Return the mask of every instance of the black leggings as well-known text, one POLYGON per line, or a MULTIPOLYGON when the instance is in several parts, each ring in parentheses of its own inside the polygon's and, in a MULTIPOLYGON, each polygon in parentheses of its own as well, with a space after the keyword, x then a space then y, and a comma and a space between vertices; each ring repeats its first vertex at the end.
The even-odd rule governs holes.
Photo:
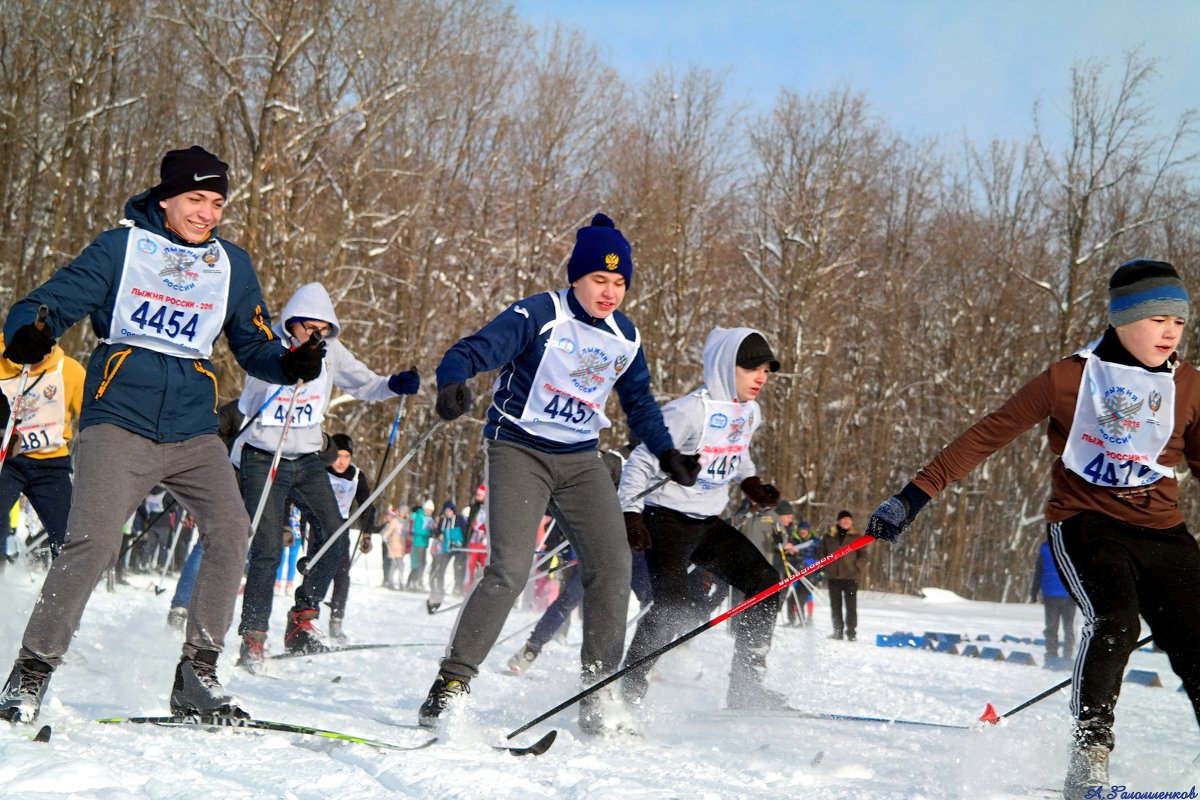
POLYGON ((1200 563, 1200 549, 1184 524, 1168 529, 1151 529, 1127 524, 1096 513, 1086 512, 1048 527, 1053 558, 1065 585, 1082 611, 1084 627, 1074 668, 1070 709, 1076 720, 1094 720, 1110 729, 1125 667, 1140 635, 1139 615, 1145 619, 1159 647, 1168 654, 1172 668, 1181 679, 1200 721, 1200 563))

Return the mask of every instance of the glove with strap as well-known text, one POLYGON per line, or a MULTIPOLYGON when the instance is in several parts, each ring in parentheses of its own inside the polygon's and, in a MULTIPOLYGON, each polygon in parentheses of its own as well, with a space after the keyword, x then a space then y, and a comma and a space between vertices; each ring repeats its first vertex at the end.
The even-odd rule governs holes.
POLYGON ((770 484, 764 484, 758 476, 750 476, 742 481, 740 486, 745 496, 761 508, 767 508, 775 506, 781 500, 781 495, 777 488, 770 484))
POLYGON ((876 539, 884 539, 894 544, 910 525, 915 517, 929 500, 930 496, 910 481, 899 493, 887 499, 877 508, 868 521, 865 533, 876 539))
POLYGON ((696 483, 700 471, 699 454, 685 455, 675 448, 670 448, 659 457, 659 466, 672 480, 682 486, 689 487, 696 483))
POLYGON ((465 383, 459 382, 452 382, 444 385, 439 388, 435 406, 435 410, 439 417, 446 421, 452 421, 465 413, 470 407, 472 403, 472 394, 469 387, 465 383))
POLYGON ((28 323, 18 328, 7 342, 3 356, 14 363, 27 364, 35 364, 46 358, 52 350, 56 342, 46 329, 44 324, 28 323))
POLYGON ((649 549, 652 545, 651 534, 640 512, 627 512, 623 512, 629 546, 632 551, 639 552, 649 549))
POLYGON ((324 342, 314 336, 307 341, 291 350, 286 351, 282 357, 280 367, 286 380, 291 384, 313 380, 319 376, 322 368, 322 364, 326 351, 324 342))
POLYGON ((395 394, 400 395, 408 395, 417 393, 420 387, 420 378, 415 366, 410 370, 401 372, 390 376, 388 380, 389 389, 395 394))

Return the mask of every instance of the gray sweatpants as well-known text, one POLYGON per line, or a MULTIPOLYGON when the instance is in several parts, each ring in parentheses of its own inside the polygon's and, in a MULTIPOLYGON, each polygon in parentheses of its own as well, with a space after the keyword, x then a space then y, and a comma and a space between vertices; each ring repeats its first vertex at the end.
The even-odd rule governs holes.
POLYGON ((85 427, 78 436, 74 454, 75 475, 74 496, 68 520, 68 540, 60 556, 52 563, 24 633, 20 658, 34 657, 54 666, 61 663, 93 591, 105 570, 114 563, 122 543, 122 527, 155 484, 162 484, 196 518, 204 551, 189 610, 183 654, 191 658, 199 650, 220 650, 231 621, 249 543, 249 521, 224 444, 215 434, 199 436, 182 442, 157 443, 108 423, 85 427))
POLYGON ((525 586, 533 560, 538 525, 552 497, 561 513, 565 532, 575 550, 583 572, 583 640, 581 655, 583 679, 589 683, 616 670, 622 658, 631 578, 631 554, 625 537, 623 518, 610 474, 595 450, 566 454, 549 454, 505 442, 487 442, 487 512, 490 554, 483 575, 469 594, 456 621, 441 672, 460 678, 473 678, 495 642, 515 602, 525 586))

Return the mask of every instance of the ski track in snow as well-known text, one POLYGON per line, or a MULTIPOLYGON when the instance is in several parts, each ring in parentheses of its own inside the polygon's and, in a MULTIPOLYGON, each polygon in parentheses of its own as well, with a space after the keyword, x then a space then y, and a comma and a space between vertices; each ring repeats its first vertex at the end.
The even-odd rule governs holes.
MULTIPOLYGON (((626 800, 772 798, 895 798, 905 800, 1040 798, 1063 781, 1070 725, 1065 690, 992 727, 958 730, 844 721, 722 715, 732 640, 725 623, 661 658, 643 716, 643 736, 595 740, 578 732, 574 706, 507 743, 527 746, 554 726, 560 733, 549 753, 518 759, 489 745, 578 691, 578 619, 573 620, 569 646, 552 641, 526 675, 514 678, 500 672, 524 640, 520 635, 494 649, 473 683, 468 705, 449 720, 440 742, 422 751, 394 752, 307 736, 266 732, 198 731, 94 723, 99 717, 164 714, 182 637, 165 627, 170 594, 154 595, 155 576, 132 575, 133 586, 95 592, 67 660, 53 678, 38 724, 54 726, 49 744, 31 742, 34 728, 0 726, 0 797, 176 800, 204 795, 225 798, 342 798, 626 800)), ((909 649, 875 647, 874 636, 897 631, 987 634, 1004 650, 1028 650, 1041 663, 1040 647, 998 642, 1003 633, 1038 638, 1042 625, 1041 605, 970 602, 939 591, 926 598, 860 592, 858 643, 829 641, 828 607, 819 599, 813 628, 777 628, 766 681, 805 711, 973 725, 990 701, 1001 714, 1067 677, 1068 673, 909 649)), ((365 650, 268 662, 267 675, 250 675, 234 666, 238 609, 219 671, 226 686, 258 718, 325 728, 406 745, 428 738, 411 724, 436 671, 443 646, 365 650)), ((1200 782, 1200 768, 1191 763, 1200 745, 1192 710, 1163 654, 1136 652, 1128 667, 1157 671, 1165 687, 1123 686, 1111 778, 1131 791, 1185 791, 1200 782)), ((424 595, 382 589, 378 555, 356 562, 346 629, 356 642, 445 642, 455 615, 427 615, 424 595)), ((13 564, 0 577, 0 670, 14 657, 42 575, 13 564)), ((289 600, 276 596, 269 647, 277 653, 289 600)), ((538 616, 532 609, 514 611, 501 637, 531 624, 538 616)))

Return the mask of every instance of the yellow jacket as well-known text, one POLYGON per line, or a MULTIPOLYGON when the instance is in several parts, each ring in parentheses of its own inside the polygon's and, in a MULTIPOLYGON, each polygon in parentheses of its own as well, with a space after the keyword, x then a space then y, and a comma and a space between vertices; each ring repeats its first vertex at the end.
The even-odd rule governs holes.
MULTIPOLYGON (((55 345, 49 356, 44 360, 30 369, 30 375, 26 387, 27 403, 33 398, 45 397, 48 387, 39 386, 42 376, 49 372, 56 372, 61 363, 65 396, 63 406, 64 415, 62 437, 65 444, 52 450, 34 450, 23 454, 30 458, 41 459, 64 457, 68 455, 68 446, 73 434, 72 426, 81 411, 85 373, 85 368, 76 360, 67 356, 60 346, 55 345)), ((0 356, 0 381, 4 382, 3 390, 12 404, 16 392, 18 379, 23 366, 0 356)), ((0 334, 0 353, 4 345, 3 336, 0 334)))

